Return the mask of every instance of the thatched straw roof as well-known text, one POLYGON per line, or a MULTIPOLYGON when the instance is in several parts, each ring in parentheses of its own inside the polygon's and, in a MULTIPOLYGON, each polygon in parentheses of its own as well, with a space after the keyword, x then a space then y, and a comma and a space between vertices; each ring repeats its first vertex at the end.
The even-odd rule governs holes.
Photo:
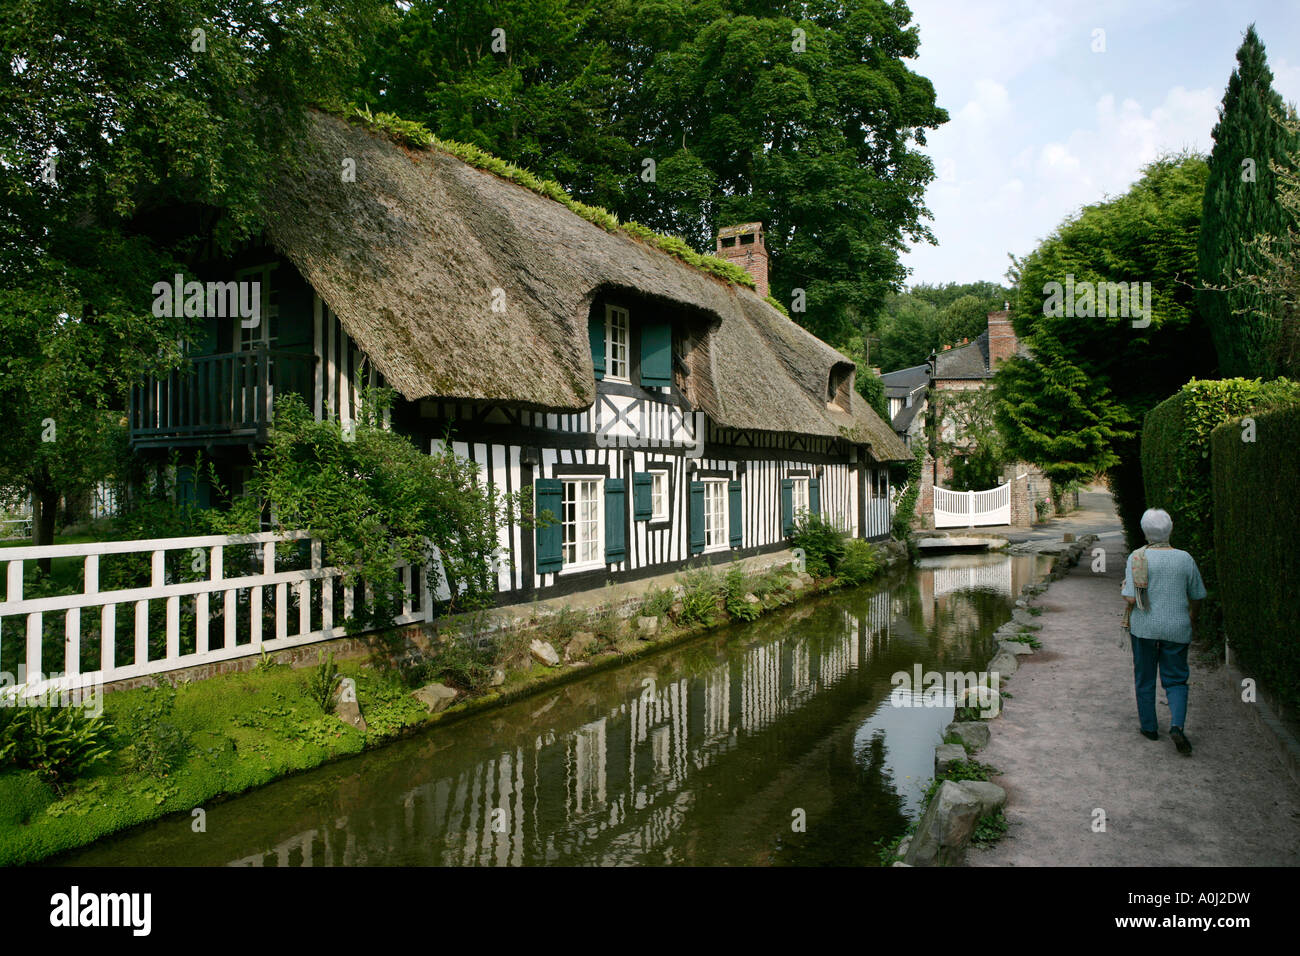
POLYGON ((785 317, 749 289, 731 285, 623 233, 606 231, 545 197, 435 149, 409 149, 335 117, 313 113, 299 168, 286 172, 269 199, 268 235, 328 304, 392 386, 408 401, 434 397, 492 401, 556 410, 585 410, 596 399, 586 320, 594 296, 603 289, 621 287, 706 312, 717 319, 708 344, 708 381, 695 391, 699 407, 724 427, 841 436, 871 445, 875 459, 902 460, 909 456, 895 433, 856 396, 849 414, 826 407, 826 389, 831 367, 845 358, 785 317), (355 161, 355 182, 341 176, 347 159, 355 161))

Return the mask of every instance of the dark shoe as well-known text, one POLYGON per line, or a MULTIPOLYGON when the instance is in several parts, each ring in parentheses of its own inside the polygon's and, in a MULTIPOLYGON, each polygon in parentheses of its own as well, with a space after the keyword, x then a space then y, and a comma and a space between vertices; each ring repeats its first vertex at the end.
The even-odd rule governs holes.
POLYGON ((1181 754, 1189 756, 1192 752, 1192 747, 1180 727, 1171 727, 1169 733, 1176 746, 1177 751, 1181 754))
POLYGON ((1159 738, 1158 732, 1152 731, 1140 730, 1140 733, 1145 737, 1150 740, 1158 740, 1159 738))

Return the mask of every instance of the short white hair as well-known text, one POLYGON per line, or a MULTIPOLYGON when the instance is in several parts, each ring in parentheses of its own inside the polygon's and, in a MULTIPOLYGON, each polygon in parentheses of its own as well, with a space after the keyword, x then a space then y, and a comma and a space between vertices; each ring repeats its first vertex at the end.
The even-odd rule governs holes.
POLYGON ((1148 543, 1160 543, 1169 541, 1172 531, 1172 520, 1169 514, 1163 509, 1147 509, 1140 519, 1140 525, 1148 543))

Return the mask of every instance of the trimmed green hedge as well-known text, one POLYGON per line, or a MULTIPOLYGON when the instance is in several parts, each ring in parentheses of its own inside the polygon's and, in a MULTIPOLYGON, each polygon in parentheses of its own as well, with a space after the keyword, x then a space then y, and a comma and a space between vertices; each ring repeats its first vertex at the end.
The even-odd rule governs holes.
POLYGON ((1300 401, 1300 384, 1283 379, 1267 382, 1246 379, 1192 380, 1180 391, 1151 410, 1145 418, 1141 444, 1142 473, 1147 507, 1165 509, 1173 520, 1172 544, 1191 553, 1199 567, 1209 595, 1197 632, 1217 647, 1221 619, 1218 579, 1214 555, 1214 502, 1211 478, 1210 435, 1214 428, 1227 420, 1256 410, 1300 401))
POLYGON ((1214 506, 1214 544, 1225 628, 1243 672, 1277 695, 1290 714, 1300 709, 1300 638, 1296 626, 1296 584, 1300 579, 1300 449, 1300 404, 1252 414, 1255 427, 1254 442, 1239 418, 1216 427, 1211 435, 1214 506))

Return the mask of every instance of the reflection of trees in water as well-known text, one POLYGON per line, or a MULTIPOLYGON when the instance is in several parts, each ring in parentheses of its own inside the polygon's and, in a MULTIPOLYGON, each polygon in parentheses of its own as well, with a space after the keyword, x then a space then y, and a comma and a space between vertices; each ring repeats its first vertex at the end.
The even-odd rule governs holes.
MULTIPOLYGON (((688 652, 690 675, 652 684, 603 715, 564 732, 537 734, 531 743, 405 791, 396 803, 381 797, 338 829, 320 825, 277 844, 272 850, 236 861, 244 865, 363 864, 410 858, 402 847, 418 843, 422 861, 456 865, 509 865, 574 862, 669 862, 689 849, 673 845, 702 796, 698 781, 740 747, 761 766, 779 756, 785 735, 822 736, 821 723, 837 715, 820 699, 858 670, 876 645, 871 638, 889 630, 891 602, 887 591, 862 600, 855 612, 834 604, 816 606, 813 613, 781 634, 782 621, 773 621, 768 636, 719 660, 716 649, 688 652), (812 727, 782 727, 786 718, 816 702, 819 713, 812 727)), ((708 781, 721 789, 725 773, 718 772, 708 781)))
MULTIPOLYGON (((225 823, 212 816, 209 828, 223 835, 204 852, 217 854, 223 844, 240 865, 331 865, 356 864, 532 865, 548 863, 874 862, 873 839, 905 826, 906 800, 891 769, 906 749, 890 755, 884 731, 856 738, 889 692, 889 674, 913 666, 966 669, 984 663, 964 651, 1006 617, 1009 600, 997 593, 953 591, 938 599, 915 571, 888 590, 857 589, 810 601, 743 627, 725 628, 689 645, 579 680, 551 692, 230 802, 225 823), (796 806, 808 811, 808 833, 792 834, 789 811, 796 806)), ((170 853, 173 862, 194 862, 189 832, 170 853)), ((160 835, 133 848, 158 863, 160 835)))

